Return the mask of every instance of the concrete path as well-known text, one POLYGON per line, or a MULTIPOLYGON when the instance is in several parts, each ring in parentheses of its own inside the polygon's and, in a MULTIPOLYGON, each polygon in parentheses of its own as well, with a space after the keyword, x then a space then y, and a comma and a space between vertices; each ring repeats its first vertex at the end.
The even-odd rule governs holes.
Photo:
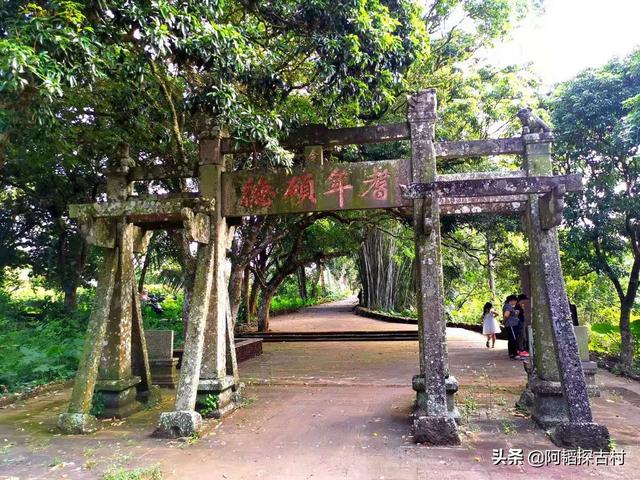
MULTIPOLYGON (((52 432, 56 414, 65 407, 70 391, 55 392, 0 411, 0 478, 99 478, 108 469, 158 465, 167 479, 505 479, 590 478, 639 478, 640 390, 637 383, 621 379, 601 370, 598 375, 603 395, 593 402, 596 419, 609 427, 618 449, 626 450, 625 466, 546 466, 535 468, 526 462, 530 450, 557 450, 542 431, 512 408, 525 382, 521 363, 507 359, 506 342, 499 341, 495 349, 486 349, 481 335, 461 329, 447 329, 451 369, 461 383, 459 405, 467 420, 462 428, 463 446, 450 448, 415 445, 411 439, 408 419, 414 394, 410 387, 411 376, 417 371, 417 342, 265 343, 263 356, 240 364, 246 397, 245 405, 220 422, 208 421, 207 433, 197 440, 173 441, 150 438, 159 411, 171 409, 170 393, 158 408, 137 414, 124 421, 106 421, 104 430, 90 436, 62 436, 52 432), (492 451, 499 449, 523 449, 523 465, 492 465, 492 451)), ((352 316, 347 300, 272 319, 272 329, 335 330, 397 329, 402 326, 352 316)))

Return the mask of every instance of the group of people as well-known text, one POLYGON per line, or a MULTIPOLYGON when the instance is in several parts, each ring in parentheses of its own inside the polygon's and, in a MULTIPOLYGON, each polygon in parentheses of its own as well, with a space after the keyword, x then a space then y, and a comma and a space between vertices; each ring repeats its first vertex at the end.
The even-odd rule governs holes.
MULTIPOLYGON (((525 303, 530 299, 524 294, 517 295, 508 295, 502 309, 502 324, 506 331, 508 339, 508 352, 511 359, 517 360, 529 357, 529 351, 527 336, 527 330, 528 323, 525 317, 525 303)), ((496 335, 500 332, 501 326, 498 320, 499 315, 493 308, 493 304, 488 302, 484 305, 483 312, 483 334, 487 337, 486 348, 495 348, 496 335)))

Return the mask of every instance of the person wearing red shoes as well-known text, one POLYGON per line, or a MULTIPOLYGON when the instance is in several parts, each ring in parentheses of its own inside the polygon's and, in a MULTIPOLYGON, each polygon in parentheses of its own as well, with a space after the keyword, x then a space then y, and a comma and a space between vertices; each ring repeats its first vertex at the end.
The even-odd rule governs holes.
POLYGON ((518 355, 517 340, 517 333, 519 325, 518 311, 516 310, 517 300, 517 296, 513 295, 509 295, 506 299, 502 312, 503 312, 503 320, 508 338, 508 353, 510 358, 518 360, 522 358, 518 355))

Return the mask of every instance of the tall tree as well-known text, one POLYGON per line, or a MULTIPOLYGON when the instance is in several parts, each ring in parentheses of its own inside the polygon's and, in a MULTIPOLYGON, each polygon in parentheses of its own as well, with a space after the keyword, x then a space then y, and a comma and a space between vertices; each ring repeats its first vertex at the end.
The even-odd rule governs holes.
POLYGON ((640 122, 633 122, 632 107, 640 92, 640 71, 637 67, 640 60, 640 50, 627 58, 613 60, 601 68, 584 71, 575 78, 559 86, 551 101, 556 138, 556 158, 561 159, 562 170, 584 174, 586 182, 584 194, 572 196, 566 219, 570 229, 566 236, 565 249, 572 257, 583 265, 605 275, 613 283, 620 305, 619 323, 621 338, 620 364, 623 370, 629 370, 633 364, 634 342, 630 327, 632 312, 637 306, 640 270, 640 122))
MULTIPOLYGON (((54 252, 58 262, 42 259, 40 271, 69 291, 70 305, 85 261, 68 254, 82 251, 79 234, 67 216, 66 203, 91 201, 104 195, 100 171, 118 142, 127 142, 138 164, 176 164, 196 158, 195 140, 202 118, 226 125, 237 140, 264 144, 263 153, 250 156, 243 165, 287 163, 292 156, 277 144, 287 127, 305 119, 313 108, 323 123, 334 118, 341 105, 352 104, 351 109, 365 115, 378 111, 402 80, 403 74, 425 43, 425 30, 419 20, 419 9, 410 1, 359 0, 354 2, 307 1, 221 1, 179 2, 163 0, 153 2, 109 0, 98 2, 9 0, 0 4, 0 183, 11 188, 10 194, 0 199, 21 222, 1 222, 3 242, 14 250, 27 240, 23 233, 33 221, 41 228, 30 237, 30 252, 54 252), (68 264, 75 264, 69 276, 68 264)), ((162 184, 163 189, 178 190, 186 185, 162 184)), ((18 258, 12 255, 4 264, 15 264, 18 258)))

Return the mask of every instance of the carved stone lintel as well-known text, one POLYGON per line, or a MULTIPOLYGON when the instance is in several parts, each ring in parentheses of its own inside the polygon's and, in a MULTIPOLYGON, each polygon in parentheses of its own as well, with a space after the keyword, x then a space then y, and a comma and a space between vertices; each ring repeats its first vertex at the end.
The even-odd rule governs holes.
POLYGON ((543 230, 548 230, 552 228, 560 226, 562 219, 565 202, 564 201, 564 195, 566 192, 566 188, 563 184, 555 186, 552 191, 542 196, 539 203, 541 226, 543 230))

